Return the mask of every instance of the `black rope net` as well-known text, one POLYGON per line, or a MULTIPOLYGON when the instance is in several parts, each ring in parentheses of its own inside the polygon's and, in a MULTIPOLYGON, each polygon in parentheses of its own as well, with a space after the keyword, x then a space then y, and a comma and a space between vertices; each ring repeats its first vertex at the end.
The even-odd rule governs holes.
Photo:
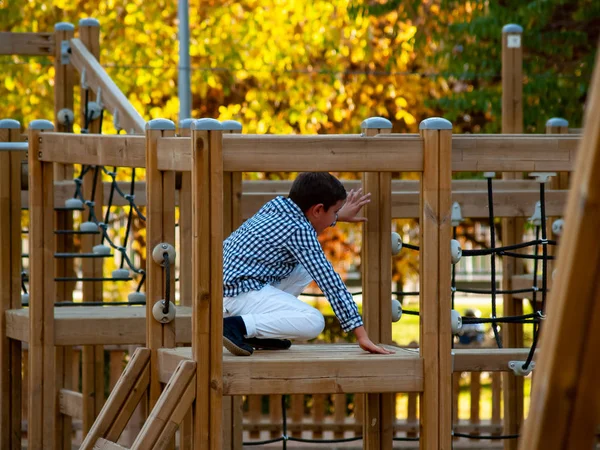
MULTIPOLYGON (((94 246, 92 253, 56 253, 54 258, 78 258, 95 259, 110 258, 118 255, 117 267, 110 276, 83 276, 80 267, 78 276, 55 277, 56 282, 126 282, 136 279, 137 287, 128 297, 128 301, 105 302, 100 299, 79 302, 67 301, 57 301, 54 306, 101 306, 106 304, 115 305, 145 305, 145 295, 141 290, 145 282, 146 272, 140 265, 143 259, 138 257, 136 261, 133 245, 133 235, 134 221, 140 221, 139 229, 145 227, 146 218, 135 201, 136 168, 120 169, 113 166, 112 170, 103 166, 81 165, 79 173, 74 179, 74 195, 66 201, 64 206, 56 205, 56 210, 74 212, 80 219, 79 229, 55 230, 56 235, 101 235, 100 244, 94 246), (102 186, 101 179, 109 180, 110 186, 104 216, 96 204, 98 186, 102 186), (90 197, 85 197, 83 188, 86 177, 92 179, 90 197), (118 197, 122 198, 124 206, 119 206, 115 204, 118 197), (127 184, 127 188, 123 189, 120 183, 127 184)), ((95 117, 96 111, 88 107, 89 89, 85 89, 84 125, 81 130, 82 134, 88 133, 91 123, 98 118, 101 131, 104 114, 103 108, 98 117, 95 117)), ((27 271, 23 269, 21 273, 22 301, 23 306, 28 306, 28 292, 26 284, 29 280, 27 271)), ((67 122, 66 126, 72 133, 72 124, 67 122)), ((28 254, 22 254, 23 258, 28 258, 28 254)))

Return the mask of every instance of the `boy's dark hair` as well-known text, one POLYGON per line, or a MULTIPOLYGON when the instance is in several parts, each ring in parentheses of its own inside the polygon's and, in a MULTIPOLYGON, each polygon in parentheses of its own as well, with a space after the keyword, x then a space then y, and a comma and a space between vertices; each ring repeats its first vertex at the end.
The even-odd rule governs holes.
POLYGON ((346 200, 346 191, 341 182, 335 177, 327 172, 303 172, 298 175, 291 187, 289 194, 289 199, 293 201, 305 213, 311 206, 322 203, 327 210, 341 200, 346 200))

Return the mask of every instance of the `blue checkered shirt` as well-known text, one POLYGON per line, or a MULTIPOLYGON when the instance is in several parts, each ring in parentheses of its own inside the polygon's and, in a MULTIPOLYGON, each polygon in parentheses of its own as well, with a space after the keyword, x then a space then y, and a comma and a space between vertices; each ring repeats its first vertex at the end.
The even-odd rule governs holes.
POLYGON ((350 331, 363 325, 357 306, 342 280, 326 257, 318 240, 316 231, 298 206, 292 200, 282 197, 277 197, 266 204, 252 217, 224 241, 224 297, 231 297, 253 290, 259 290, 267 284, 275 285, 289 276, 297 265, 301 264, 315 281, 330 303, 344 331, 350 331))

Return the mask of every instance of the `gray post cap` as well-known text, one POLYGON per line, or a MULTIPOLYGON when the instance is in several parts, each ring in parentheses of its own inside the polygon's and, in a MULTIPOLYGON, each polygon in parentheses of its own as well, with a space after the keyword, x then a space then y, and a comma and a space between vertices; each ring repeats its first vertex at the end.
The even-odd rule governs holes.
POLYGON ((206 118, 197 120, 192 124, 191 129, 194 130, 223 130, 223 126, 218 120, 210 118, 206 118))
POLYGON ((147 130, 160 130, 164 131, 169 130, 175 130, 175 125, 173 121, 167 119, 160 118, 156 119, 153 119, 147 122, 145 128, 147 130))
POLYGON ((555 118, 548 119, 546 123, 546 127, 568 127, 569 125, 568 121, 567 120, 563 118, 559 118, 555 117, 555 118))
POLYGON ((361 124, 361 129, 392 129, 392 123, 388 119, 381 117, 371 117, 364 120, 361 124))
POLYGON ((91 27, 99 27, 100 25, 99 21, 97 19, 93 18, 85 18, 79 20, 79 25, 80 27, 84 26, 91 27))
POLYGON ((223 129, 223 130, 232 131, 241 131, 242 129, 242 125, 240 122, 233 120, 228 120, 221 122, 223 129))
POLYGON ((73 31, 75 27, 74 26, 72 23, 66 22, 60 22, 55 24, 54 29, 56 31, 73 31))
POLYGON ((514 24, 506 24, 502 29, 502 33, 523 33, 523 29, 520 25, 514 24))
POLYGON ((419 126, 419 130, 452 130, 452 123, 446 119, 438 117, 431 117, 433 118, 428 118, 420 122, 419 126))
POLYGON ((37 119, 39 120, 34 120, 29 123, 29 129, 36 130, 54 130, 54 126, 53 123, 47 120, 41 119, 37 119))
POLYGON ((20 124, 17 120, 11 119, 3 119, 1 120, 0 121, 0 129, 20 129, 20 124))
POLYGON ((191 128, 191 124, 196 120, 192 118, 187 118, 180 121, 179 126, 180 129, 189 129, 191 128))

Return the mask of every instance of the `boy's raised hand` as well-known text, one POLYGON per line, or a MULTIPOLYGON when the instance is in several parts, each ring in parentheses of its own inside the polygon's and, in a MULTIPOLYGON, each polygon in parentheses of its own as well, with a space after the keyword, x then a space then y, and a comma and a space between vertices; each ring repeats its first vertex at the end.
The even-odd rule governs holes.
POLYGON ((368 220, 364 217, 356 217, 362 207, 370 202, 371 194, 369 193, 362 195, 362 187, 357 190, 351 189, 344 205, 338 214, 338 222, 364 222, 368 220))

